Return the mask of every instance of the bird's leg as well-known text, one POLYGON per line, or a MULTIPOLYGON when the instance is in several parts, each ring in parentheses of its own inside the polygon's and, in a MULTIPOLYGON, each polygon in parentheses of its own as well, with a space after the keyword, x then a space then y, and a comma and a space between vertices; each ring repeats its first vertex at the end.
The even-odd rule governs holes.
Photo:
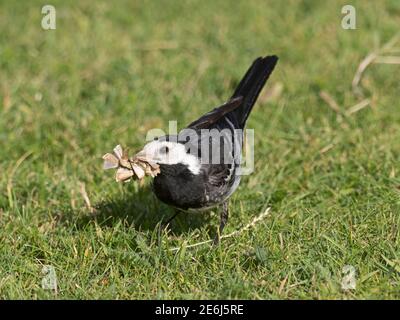
POLYGON ((165 222, 163 222, 161 226, 162 226, 163 229, 168 226, 173 219, 176 218, 177 215, 183 211, 176 209, 175 208, 175 213, 165 222))
POLYGON ((214 245, 218 245, 224 228, 228 220, 229 214, 229 199, 222 204, 222 210, 220 216, 220 224, 217 235, 215 237, 213 243, 214 245))

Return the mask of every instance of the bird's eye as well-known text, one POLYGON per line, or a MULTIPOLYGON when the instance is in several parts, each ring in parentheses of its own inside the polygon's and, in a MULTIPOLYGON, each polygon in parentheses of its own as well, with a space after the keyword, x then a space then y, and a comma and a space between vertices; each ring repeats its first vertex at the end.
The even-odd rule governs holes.
POLYGON ((163 146, 160 150, 161 153, 163 154, 167 154, 169 151, 169 147, 167 146, 163 146))

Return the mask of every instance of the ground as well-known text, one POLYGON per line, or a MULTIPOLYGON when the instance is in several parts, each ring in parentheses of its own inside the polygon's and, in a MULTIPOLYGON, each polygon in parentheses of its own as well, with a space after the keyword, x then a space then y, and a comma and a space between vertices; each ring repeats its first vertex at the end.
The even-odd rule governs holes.
MULTIPOLYGON (((369 64, 355 89, 352 82, 361 61, 393 39, 400 26, 400 1, 350 1, 356 10, 356 30, 346 30, 341 27, 342 7, 349 1, 70 1, 51 1, 56 9, 56 30, 43 30, 41 26, 43 1, 2 1, 0 5, 0 243, 0 298, 116 299, 235 298, 254 299, 333 299, 400 298, 400 193, 400 108, 399 103, 400 65, 383 63, 369 64), (168 120, 177 120, 180 128, 226 100, 254 58, 269 54, 279 55, 279 63, 250 117, 248 125, 255 133, 255 172, 244 177, 230 204, 231 216, 225 234, 239 230, 270 207, 268 215, 248 229, 223 240, 219 247, 213 248, 208 244, 192 247, 186 246, 213 238, 218 222, 218 211, 182 216, 172 223, 170 230, 160 230, 160 221, 174 212, 149 191, 150 179, 141 186, 136 182, 121 184, 115 183, 112 172, 103 172, 101 156, 119 143, 135 151, 144 145, 147 131, 152 128, 168 130, 168 120), (57 291, 42 288, 44 265, 53 267, 57 277, 57 291), (356 289, 342 289, 343 268, 346 264, 355 268, 356 289)), ((392 57, 400 54, 400 43, 395 43, 383 54, 392 57)))

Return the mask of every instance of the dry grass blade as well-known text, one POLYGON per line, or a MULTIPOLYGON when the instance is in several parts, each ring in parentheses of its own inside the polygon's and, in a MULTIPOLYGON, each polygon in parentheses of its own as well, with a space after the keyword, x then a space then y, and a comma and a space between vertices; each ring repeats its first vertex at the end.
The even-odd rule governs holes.
POLYGON ((381 47, 381 48, 370 53, 362 60, 358 67, 355 75, 353 79, 352 84, 353 93, 359 96, 363 96, 362 91, 359 86, 363 74, 369 65, 375 63, 398 64, 400 57, 382 57, 379 55, 386 53, 386 54, 392 51, 393 47, 396 45, 400 38, 400 33, 398 33, 389 41, 381 47))
POLYGON ((332 148, 336 145, 332 143, 324 147, 319 151, 321 155, 322 154, 323 154, 327 152, 332 149, 332 148))
POLYGON ((279 294, 282 294, 283 291, 287 282, 289 275, 286 275, 285 277, 280 284, 278 291, 279 294))
POLYGON ((10 108, 12 104, 11 101, 11 97, 8 91, 7 90, 4 94, 3 101, 3 108, 4 112, 7 112, 10 108))
MULTIPOLYGON (((259 222, 263 220, 269 215, 271 207, 268 207, 264 212, 257 216, 249 223, 242 228, 234 231, 228 234, 224 235, 221 236, 220 239, 230 238, 238 235, 248 230, 253 227, 259 222)), ((191 245, 185 246, 184 245, 185 249, 190 248, 196 247, 209 243, 213 242, 214 241, 210 239, 205 241, 199 242, 191 245)), ((176 248, 172 248, 168 251, 177 252, 183 248, 181 247, 174 247, 176 248)))
POLYGON ((7 183, 7 195, 9 200, 9 204, 10 208, 13 208, 13 199, 12 194, 13 182, 13 178, 17 170, 20 166, 32 153, 31 151, 28 151, 18 159, 16 163, 12 168, 9 175, 7 183))
POLYGON ((91 202, 87 193, 85 183, 81 182, 80 183, 80 192, 82 196, 87 208, 89 211, 89 212, 93 214, 95 212, 95 208, 93 206, 92 208, 91 202))
POLYGON ((395 45, 400 41, 400 31, 399 33, 395 34, 387 43, 382 46, 382 52, 388 52, 394 49, 395 45))
POLYGON ((400 64, 400 57, 398 56, 380 56, 375 59, 374 63, 385 64, 400 64))
POLYGON ((340 114, 342 114, 341 108, 340 107, 334 99, 328 92, 324 91, 320 91, 319 95, 324 102, 333 110, 337 113, 340 114))
POLYGON ((370 105, 371 100, 369 99, 365 99, 355 105, 349 108, 346 112, 347 115, 351 115, 363 109, 369 105, 370 105))
POLYGON ((362 95, 362 91, 359 87, 359 83, 361 80, 362 76, 364 72, 371 63, 378 57, 378 53, 373 52, 373 53, 368 54, 361 62, 358 67, 355 75, 352 82, 352 86, 353 92, 357 95, 362 95))

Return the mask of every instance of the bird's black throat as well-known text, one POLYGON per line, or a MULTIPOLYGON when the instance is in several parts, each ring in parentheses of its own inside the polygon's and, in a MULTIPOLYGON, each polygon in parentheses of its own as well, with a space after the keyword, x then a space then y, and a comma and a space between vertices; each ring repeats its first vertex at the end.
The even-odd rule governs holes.
POLYGON ((195 208, 202 208, 206 202, 204 180, 202 173, 196 175, 191 172, 185 164, 176 164, 170 165, 160 164, 160 173, 154 178, 153 187, 154 192, 159 199, 165 203, 182 209, 195 208))

